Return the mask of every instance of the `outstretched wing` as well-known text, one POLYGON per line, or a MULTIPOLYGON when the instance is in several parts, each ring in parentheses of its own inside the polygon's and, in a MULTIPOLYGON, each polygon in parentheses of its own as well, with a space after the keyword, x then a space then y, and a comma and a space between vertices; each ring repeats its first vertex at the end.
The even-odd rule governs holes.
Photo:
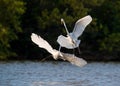
POLYGON ((62 53, 63 57, 58 57, 64 60, 66 60, 73 64, 77 66, 82 67, 88 63, 83 59, 78 57, 76 57, 76 56, 72 54, 64 53, 61 52, 61 55, 62 53))
POLYGON ((72 45, 69 40, 69 38, 62 35, 58 36, 57 42, 61 45, 60 46, 70 49, 76 48, 76 46, 72 45))
POLYGON ((52 54, 53 50, 53 49, 49 43, 45 40, 36 34, 32 33, 31 38, 31 40, 41 48, 43 48, 47 50, 48 52, 52 54))
POLYGON ((73 29, 72 35, 73 35, 77 38, 82 35, 83 32, 87 25, 92 21, 92 17, 89 15, 87 16, 86 16, 80 19, 75 23, 74 30, 73 29))

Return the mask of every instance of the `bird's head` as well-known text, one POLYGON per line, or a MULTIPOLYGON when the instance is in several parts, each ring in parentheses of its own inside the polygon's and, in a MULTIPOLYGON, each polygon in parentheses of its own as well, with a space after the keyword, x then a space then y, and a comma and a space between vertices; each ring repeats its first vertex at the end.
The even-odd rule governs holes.
POLYGON ((65 19, 61 18, 61 24, 65 21, 63 20, 65 19))
POLYGON ((54 49, 53 55, 52 53, 54 59, 57 60, 60 55, 62 58, 62 53, 61 55, 60 51, 54 49))

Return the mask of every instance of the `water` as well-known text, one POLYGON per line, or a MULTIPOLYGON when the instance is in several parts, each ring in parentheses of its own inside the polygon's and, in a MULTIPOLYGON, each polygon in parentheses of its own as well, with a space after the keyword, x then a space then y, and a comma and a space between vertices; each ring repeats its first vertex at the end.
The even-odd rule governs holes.
POLYGON ((104 63, 100 62, 100 63, 97 62, 89 63, 85 66, 81 68, 78 67, 71 64, 67 62, 35 62, 27 61, 21 62, 16 61, 12 62, 0 62, 0 86, 120 86, 120 63, 112 63, 114 62, 104 63))

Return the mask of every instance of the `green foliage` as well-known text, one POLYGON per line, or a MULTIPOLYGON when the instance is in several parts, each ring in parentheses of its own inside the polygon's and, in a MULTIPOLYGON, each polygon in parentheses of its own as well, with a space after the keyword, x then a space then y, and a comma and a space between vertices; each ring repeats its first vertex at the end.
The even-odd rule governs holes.
POLYGON ((20 23, 19 18, 20 20, 20 15, 24 13, 24 3, 22 1, 14 0, 15 1, 11 0, 0 0, 0 59, 3 59, 9 56, 14 55, 16 54, 11 52, 13 51, 10 50, 10 42, 13 40, 17 39, 17 37, 16 33, 21 31, 20 23))
POLYGON ((120 46, 119 48, 120 44, 120 33, 114 33, 110 34, 107 38, 106 36, 101 43, 101 48, 99 49, 104 50, 108 50, 110 52, 114 52, 112 51, 117 52, 119 52, 120 50, 120 46))
POLYGON ((42 55, 46 55, 46 50, 44 53, 44 50, 38 48, 37 46, 35 47, 30 38, 31 33, 34 32, 40 35, 50 43, 53 47, 57 49, 58 45, 56 41, 57 37, 61 34, 66 35, 66 32, 63 25, 61 23, 60 18, 64 18, 70 33, 73 30, 75 22, 80 18, 81 18, 87 15, 91 15, 93 19, 92 23, 90 23, 85 30, 83 35, 79 38, 83 41, 81 41, 80 47, 83 53, 87 51, 92 52, 98 52, 96 53, 103 52, 108 52, 105 54, 111 55, 111 53, 116 53, 116 55, 119 55, 120 49, 120 1, 118 0, 115 1, 111 0, 51 0, 24 0, 24 3, 23 0, 0 0, 0 58, 11 56, 13 53, 15 56, 15 52, 18 56, 27 57, 38 57, 42 55))
POLYGON ((120 1, 118 0, 115 1, 111 0, 105 0, 103 4, 99 7, 95 10, 97 10, 95 14, 96 14, 96 16, 98 19, 97 23, 102 25, 103 26, 101 30, 99 32, 101 35, 99 39, 98 38, 99 42, 98 42, 99 44, 99 49, 102 51, 108 51, 108 53, 111 53, 118 52, 116 53, 120 52, 120 9, 119 4, 120 6, 120 1))

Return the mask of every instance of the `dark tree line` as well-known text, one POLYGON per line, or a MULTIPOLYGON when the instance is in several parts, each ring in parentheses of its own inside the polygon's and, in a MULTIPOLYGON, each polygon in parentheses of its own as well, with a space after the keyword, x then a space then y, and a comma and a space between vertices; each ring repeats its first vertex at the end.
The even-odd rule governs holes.
MULTIPOLYGON (((40 49, 33 43, 32 42, 30 38, 32 32, 36 33, 36 34, 40 35, 51 44, 54 48, 58 49, 59 46, 56 41, 57 37, 61 34, 66 35, 65 29, 64 28, 60 21, 61 18, 65 18, 64 19, 70 32, 73 30, 75 22, 80 18, 81 18, 87 15, 91 15, 93 19, 93 21, 88 26, 85 30, 83 34, 80 38, 82 42, 81 42, 80 46, 81 52, 82 52, 80 56, 87 57, 86 59, 88 59, 91 57, 96 57, 99 59, 120 59, 120 28, 120 1, 118 0, 65 0, 13 0, 0 0, 0 59, 12 59, 16 58, 21 59, 31 59, 45 57, 49 55, 45 50, 41 49, 40 49)), ((72 52, 68 50, 63 48, 62 51, 67 52, 72 52)), ((76 51, 76 55, 78 55, 79 57, 79 55, 76 51)))

